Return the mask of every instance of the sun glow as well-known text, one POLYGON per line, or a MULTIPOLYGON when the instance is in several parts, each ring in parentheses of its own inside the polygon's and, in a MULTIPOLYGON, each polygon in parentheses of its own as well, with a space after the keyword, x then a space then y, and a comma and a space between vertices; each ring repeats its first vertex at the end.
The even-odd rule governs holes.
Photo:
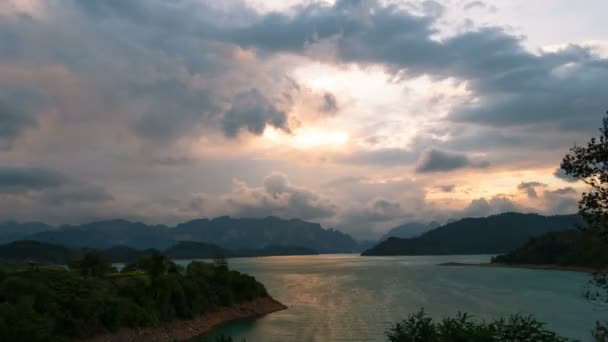
POLYGON ((320 128, 302 128, 290 134, 283 133, 273 129, 267 129, 264 134, 266 140, 276 144, 286 144, 296 148, 300 148, 304 149, 322 147, 334 148, 347 144, 349 140, 349 136, 346 132, 320 128))

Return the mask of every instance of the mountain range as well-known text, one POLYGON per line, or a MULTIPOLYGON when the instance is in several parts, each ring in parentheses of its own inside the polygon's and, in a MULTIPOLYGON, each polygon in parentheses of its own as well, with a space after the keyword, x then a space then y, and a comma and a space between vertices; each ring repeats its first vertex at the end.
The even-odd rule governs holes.
POLYGON ((379 241, 384 241, 391 237, 404 238, 410 238, 415 237, 421 235, 426 232, 436 228, 440 226, 440 224, 436 222, 426 223, 410 222, 412 223, 406 223, 391 229, 385 234, 381 237, 379 241))
MULTIPOLYGON (((292 246, 267 246, 261 249, 233 250, 225 249, 216 245, 202 242, 182 241, 164 250, 149 249, 141 250, 126 246, 116 246, 111 248, 99 250, 114 262, 130 262, 159 251, 170 258, 177 260, 200 259, 210 259, 220 256, 228 258, 245 257, 302 255, 317 255, 316 251, 302 247, 292 246)), ((0 260, 11 262, 33 262, 41 264, 60 264, 65 265, 89 251, 94 250, 89 248, 77 248, 30 240, 17 240, 0 246, 0 260)))
MULTIPOLYGON (((560 231, 574 228, 581 221, 577 215, 547 216, 532 214, 507 213, 483 218, 466 218, 434 228, 437 224, 407 223, 391 229, 377 244, 366 241, 358 242, 349 235, 333 229, 324 229, 320 224, 294 219, 287 220, 274 217, 258 218, 242 218, 220 217, 213 219, 196 219, 171 227, 163 225, 152 225, 124 220, 108 220, 76 225, 67 225, 56 227, 37 222, 27 223, 8 222, 0 224, 0 244, 24 239, 74 248, 108 250, 117 255, 122 254, 125 259, 148 249, 167 250, 181 242, 180 253, 186 253, 188 242, 205 243, 241 256, 310 254, 323 253, 354 253, 366 249, 363 255, 413 255, 436 254, 496 254, 508 252, 524 244, 531 237, 554 231, 560 231)), ((217 253, 209 246, 210 255, 217 253)))
POLYGON ((434 255, 457 254, 495 254, 508 252, 524 244, 530 238, 554 231, 561 231, 576 228, 581 222, 578 215, 546 216, 534 214, 506 213, 484 218, 467 218, 450 223, 429 231, 417 237, 409 238, 401 238, 391 237, 366 251, 361 255, 370 256, 407 255, 434 255))
POLYGON ((179 224, 173 228, 163 225, 152 225, 124 220, 109 220, 76 225, 69 225, 55 227, 41 223, 24 223, 8 222, 0 225, 0 242, 5 243, 20 240, 30 240, 77 248, 108 249, 119 245, 142 250, 153 248, 163 251, 181 241, 189 241, 210 243, 231 250, 260 250, 267 247, 276 247, 287 246, 291 249, 295 247, 321 253, 350 253, 362 251, 361 245, 349 235, 333 229, 324 229, 319 223, 312 223, 296 219, 286 220, 275 217, 269 217, 257 219, 221 217, 214 219, 198 219, 179 224))

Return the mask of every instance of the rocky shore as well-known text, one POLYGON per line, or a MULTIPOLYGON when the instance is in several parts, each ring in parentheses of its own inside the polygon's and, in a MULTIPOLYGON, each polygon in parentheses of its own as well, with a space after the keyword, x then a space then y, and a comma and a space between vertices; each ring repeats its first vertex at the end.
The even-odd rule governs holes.
POLYGON ((461 266, 484 267, 492 267, 515 268, 533 269, 546 270, 557 270, 578 272, 589 273, 593 273, 599 271, 596 269, 588 267, 576 266, 567 266, 548 264, 517 264, 495 263, 468 263, 448 262, 446 263, 439 264, 439 266, 461 266))
POLYGON ((214 328, 228 322, 240 319, 257 317, 287 309, 287 307, 279 302, 270 297, 256 299, 252 301, 239 304, 224 308, 202 315, 190 320, 178 320, 165 323, 158 327, 142 328, 133 329, 129 328, 123 328, 114 333, 99 336, 86 340, 93 342, 121 342, 144 341, 151 342, 186 341, 209 332, 214 328))

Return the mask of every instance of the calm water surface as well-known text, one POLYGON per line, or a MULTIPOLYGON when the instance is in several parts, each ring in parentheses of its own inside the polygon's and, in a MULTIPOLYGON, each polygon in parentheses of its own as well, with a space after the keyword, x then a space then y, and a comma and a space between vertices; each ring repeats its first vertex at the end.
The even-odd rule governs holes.
POLYGON ((439 263, 448 261, 469 262, 488 262, 490 256, 363 257, 353 255, 309 256, 230 259, 230 268, 251 274, 264 283, 272 296, 290 308, 258 319, 241 321, 226 325, 215 332, 234 336, 239 342, 243 337, 249 342, 321 341, 384 341, 384 332, 390 325, 423 307, 435 318, 456 314, 458 310, 469 312, 480 318, 490 319, 517 312, 534 314, 543 321, 548 322, 548 327, 564 335, 590 342, 590 333, 595 321, 608 319, 608 312, 598 311, 581 297, 590 276, 582 273, 499 268, 451 267, 435 266, 439 263))

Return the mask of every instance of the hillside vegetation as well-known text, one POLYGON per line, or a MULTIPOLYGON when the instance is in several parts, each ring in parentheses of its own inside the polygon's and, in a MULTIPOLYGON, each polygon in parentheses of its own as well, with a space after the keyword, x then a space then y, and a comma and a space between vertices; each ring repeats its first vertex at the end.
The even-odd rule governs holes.
POLYGON ((268 296, 264 286, 250 276, 228 269, 224 263, 214 264, 191 262, 186 269, 181 268, 161 254, 156 253, 126 265, 120 274, 111 269, 109 262, 102 253, 90 252, 73 264, 69 268, 5 267, 0 268, 0 341, 69 341, 115 331, 121 327, 147 327, 178 319, 186 319, 224 307, 268 296))
POLYGON ((535 214, 506 213, 485 218, 466 218, 434 229, 415 238, 403 239, 391 237, 363 253, 368 256, 395 255, 434 255, 457 254, 494 254, 508 252, 524 244, 530 237, 539 236, 547 232, 567 230, 575 228, 579 222, 579 217, 575 215, 555 216, 543 216, 535 214))
POLYGON ((565 231, 548 233, 539 237, 530 238, 529 241, 522 246, 510 252, 496 257, 491 260, 495 263, 516 264, 533 264, 546 265, 577 266, 595 268, 603 268, 608 266, 608 246, 591 233, 578 230, 569 230, 565 231))

